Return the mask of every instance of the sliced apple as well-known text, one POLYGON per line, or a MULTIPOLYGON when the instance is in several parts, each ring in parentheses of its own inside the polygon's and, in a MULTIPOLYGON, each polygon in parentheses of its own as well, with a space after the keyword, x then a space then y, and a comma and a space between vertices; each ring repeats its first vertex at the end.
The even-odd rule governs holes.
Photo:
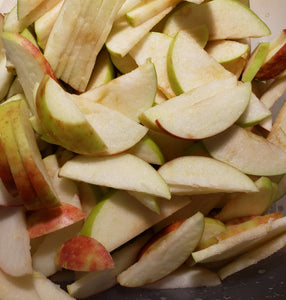
POLYGON ((204 50, 193 37, 181 30, 174 38, 169 48, 167 59, 167 68, 169 80, 174 91, 177 95, 216 80, 231 77, 232 75, 204 50), (186 72, 190 75, 185 76, 186 72))
POLYGON ((240 217, 255 215, 260 215, 266 212, 271 205, 273 200, 273 196, 272 183, 269 178, 265 177, 260 177, 255 183, 259 191, 251 194, 247 193, 243 194, 236 194, 230 195, 229 199, 227 200, 226 204, 222 209, 215 217, 222 221, 227 221, 235 218, 240 217))
POLYGON ((63 203, 60 207, 46 209, 44 210, 39 210, 32 213, 27 216, 27 225, 30 237, 31 238, 35 238, 49 233, 65 227, 80 221, 87 216, 79 209, 67 203, 63 203))
POLYGON ((133 120, 138 121, 138 116, 144 111, 153 105, 157 89, 157 80, 155 67, 151 61, 147 60, 140 66, 133 71, 124 75, 118 77, 101 86, 83 93, 78 97, 81 99, 83 98, 104 105, 109 108, 118 111, 133 120))
POLYGON ((17 195, 12 196, 7 190, 5 186, 2 181, 1 179, 0 181, 0 206, 22 206, 23 204, 23 202, 21 198, 17 195))
POLYGON ((35 90, 45 74, 49 74, 53 78, 57 80, 51 67, 40 50, 22 35, 10 32, 4 32, 1 36, 6 52, 7 58, 12 62, 16 69, 17 75, 29 104, 30 108, 34 114, 36 113, 35 102, 35 90))
POLYGON ((178 158, 177 158, 170 161, 161 166, 158 171, 159 173, 169 185, 171 193, 183 195, 194 194, 203 194, 221 192, 232 192, 236 191, 247 192, 252 192, 257 191, 257 188, 252 180, 247 176, 235 168, 234 168, 229 165, 208 157, 198 156, 183 156, 178 158))
POLYGON ((218 134, 233 125, 241 116, 248 105, 251 94, 251 84, 241 84, 231 89, 228 89, 214 96, 195 103, 185 101, 186 106, 180 105, 180 108, 169 106, 169 113, 159 114, 156 121, 159 127, 171 135, 186 139, 201 139, 218 134))
POLYGON ((77 271, 100 271, 109 269, 114 268, 114 264, 112 258, 110 254, 102 244, 96 240, 90 237, 82 235, 78 235, 71 238, 66 241, 61 247, 58 251, 55 258, 57 264, 66 269, 77 271))
POLYGON ((268 42, 262 42, 258 44, 258 45, 254 50, 249 58, 242 74, 242 76, 241 80, 244 82, 248 81, 252 81, 265 60, 268 53, 270 43, 268 42))
POLYGON ((128 52, 124 57, 121 57, 109 52, 110 57, 113 64, 120 73, 125 74, 130 72, 137 68, 138 66, 136 62, 128 52))
POLYGON ((71 179, 114 188, 127 190, 141 192, 165 198, 170 199, 170 194, 168 186, 155 169, 146 162, 131 154, 125 153, 123 154, 102 158, 98 158, 83 156, 78 156, 65 163, 61 169, 59 175, 71 179))
POLYGON ((161 238, 161 242, 156 242, 156 246, 153 248, 134 264, 117 276, 117 280, 120 285, 128 287, 137 287, 142 286, 148 283, 151 283, 162 278, 176 269, 186 260, 198 243, 202 235, 204 224, 204 219, 202 213, 198 213, 183 222, 183 223, 179 228, 173 231, 166 236, 161 238))
POLYGON ((160 215, 150 210, 125 191, 116 191, 108 195, 94 207, 87 219, 83 227, 81 234, 90 236, 101 242, 110 252, 133 238, 149 228, 161 220, 172 214, 176 211, 185 206, 191 201, 185 198, 173 199, 171 201, 167 201, 164 199, 158 199, 158 204, 160 208, 160 215), (112 213, 116 210, 116 214, 112 213))
POLYGON ((200 5, 196 5, 189 3, 183 6, 172 14, 167 21, 164 30, 165 33, 173 36, 180 30, 197 26, 202 24, 206 24, 209 30, 209 40, 228 39, 239 39, 249 37, 258 37, 270 35, 270 30, 264 22, 251 10, 249 8, 238 1, 234 0, 230 1, 226 0, 216 0, 205 2, 200 5), (242 21, 241 16, 244 16, 242 21))
POLYGON ((238 58, 232 61, 226 62, 221 64, 226 70, 230 72, 234 75, 235 75, 238 80, 240 80, 242 72, 243 72, 245 66, 247 61, 246 60, 244 57, 238 57, 238 58))
POLYGON ((204 140, 204 144, 211 155, 215 158, 229 164, 245 173, 254 175, 265 176, 284 174, 286 170, 286 156, 284 151, 279 147, 271 143, 264 138, 247 130, 234 125, 232 127, 222 133, 204 140), (261 155, 257 156, 258 150, 261 155))
POLYGON ((28 274, 32 274, 32 263, 30 251, 30 241, 28 232, 26 227, 25 216, 25 210, 21 207, 0 207, 1 230, 0 237, 1 246, 0 255, 0 267, 3 272, 12 276, 23 276, 28 274), (13 253, 13 255, 9 254, 13 253))
POLYGON ((139 201, 145 206, 149 208, 151 210, 159 214, 160 214, 160 208, 157 201, 157 197, 155 196, 144 193, 136 192, 129 191, 128 193, 139 201))

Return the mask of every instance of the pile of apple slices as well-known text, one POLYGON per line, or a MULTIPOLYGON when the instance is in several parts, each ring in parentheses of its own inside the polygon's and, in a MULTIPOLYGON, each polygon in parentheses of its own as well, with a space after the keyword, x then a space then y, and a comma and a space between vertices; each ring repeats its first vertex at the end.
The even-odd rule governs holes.
POLYGON ((0 299, 80 299, 97 294, 116 285, 157 289, 219 285, 224 278, 265 258, 286 245, 286 217, 281 213, 267 213, 271 205, 286 194, 286 105, 282 106, 276 119, 272 120, 271 108, 286 90, 286 29, 270 43, 260 43, 256 49, 250 49, 250 39, 270 35, 269 27, 248 7, 247 1, 229 0, 154 0, 150 1, 126 0, 79 1, 75 0, 17 0, 10 11, 0 16, 1 35, 0 52, 0 245, 0 299), (70 282, 64 291, 54 283, 70 282))

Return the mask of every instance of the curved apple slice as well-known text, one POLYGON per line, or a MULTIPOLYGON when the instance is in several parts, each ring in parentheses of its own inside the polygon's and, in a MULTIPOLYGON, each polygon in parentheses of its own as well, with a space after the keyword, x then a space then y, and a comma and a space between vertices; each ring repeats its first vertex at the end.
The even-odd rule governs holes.
POLYGON ((52 78, 46 75, 41 82, 37 92, 36 101, 36 108, 39 118, 45 129, 55 140, 60 142, 61 145, 67 149, 77 153, 93 155, 95 154, 102 153, 106 147, 97 133, 91 125, 73 102, 69 94, 62 89, 52 78))
POLYGON ((252 180, 247 176, 238 170, 229 165, 208 157, 196 156, 184 156, 172 160, 160 167, 158 171, 159 173, 169 185, 171 193, 174 193, 182 195, 191 194, 202 194, 220 192, 232 192, 236 191, 247 192, 252 192, 257 191, 257 188, 252 180))
POLYGON ((249 102, 251 91, 251 84, 241 84, 231 89, 228 89, 220 93, 213 97, 208 98, 192 105, 192 103, 188 104, 187 101, 185 107, 182 106, 179 108, 174 107, 169 110, 169 114, 164 114, 164 116, 159 116, 156 121, 160 128, 161 128, 168 133, 175 136, 186 139, 202 139, 214 135, 227 129, 237 121, 245 110, 249 102))
POLYGON ((78 156, 70 160, 63 165, 60 171, 59 175, 68 178, 93 184, 106 186, 114 188, 145 193, 156 196, 170 199, 170 192, 167 184, 153 167, 143 160, 131 154, 124 153, 114 156, 99 158, 84 156, 78 156))
POLYGON ((82 235, 78 235, 71 238, 66 241, 61 247, 58 251, 55 258, 58 265, 66 269, 77 271, 100 271, 114 268, 114 264, 112 258, 110 254, 102 244, 96 240, 90 237, 82 235))
POLYGON ((269 176, 282 174, 286 174, 286 153, 279 147, 271 143, 264 138, 253 133, 247 130, 234 125, 232 127, 217 135, 204 140, 204 144, 209 152, 214 158, 229 164, 247 174, 262 176, 269 176))
POLYGON ((151 283, 164 277, 179 267, 190 255, 198 243, 203 232, 204 224, 204 217, 201 213, 197 213, 185 221, 184 221, 180 227, 160 239, 152 249, 146 253, 134 264, 117 276, 117 280, 120 285, 128 287, 137 287, 142 286, 148 283, 151 283))

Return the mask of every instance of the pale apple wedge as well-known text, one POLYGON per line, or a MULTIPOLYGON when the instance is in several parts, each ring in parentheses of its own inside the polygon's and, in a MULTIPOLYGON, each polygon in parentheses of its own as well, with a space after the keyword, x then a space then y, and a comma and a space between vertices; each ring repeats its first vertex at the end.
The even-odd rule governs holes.
POLYGON ((86 274, 74 282, 68 285, 67 289, 70 295, 79 299, 80 299, 95 295, 116 285, 117 284, 116 277, 117 275, 126 269, 131 265, 136 262, 137 256, 140 250, 150 237, 152 235, 147 231, 133 240, 112 253, 112 258, 114 262, 115 268, 101 272, 90 272, 86 274))
POLYGON ((71 95, 64 91, 59 84, 47 75, 43 78, 37 91, 36 100, 36 108, 38 116, 44 128, 50 136, 67 149, 79 153, 92 155, 102 153, 106 147, 97 133, 91 125, 73 102, 71 95))
POLYGON ((238 169, 247 174, 262 176, 267 176, 283 174, 286 172, 286 154, 283 149, 271 143, 264 138, 247 130, 234 125, 232 127, 217 135, 204 140, 204 144, 209 152, 213 157, 230 165, 238 169), (256 153, 260 153, 259 157, 256 153))
POLYGON ((110 254, 102 244, 96 240, 91 237, 86 236, 82 235, 78 235, 66 240, 57 252, 55 258, 56 263, 63 268, 75 271, 101 271, 110 269, 114 268, 114 263, 110 254))
POLYGON ((140 202, 125 191, 115 191, 107 195, 97 204, 95 206, 89 215, 82 229, 81 234, 90 236, 100 241, 110 252, 143 232, 155 224, 164 219, 185 206, 190 203, 190 199, 183 197, 185 198, 172 199, 171 201, 167 201, 164 199, 157 199, 160 210, 160 215, 152 211, 140 203, 140 202), (112 213, 116 210, 116 214, 112 213))
POLYGON ((117 19, 121 17, 126 15, 126 13, 127 13, 133 9, 138 6, 142 3, 142 0, 126 0, 122 5, 117 14, 117 19))
POLYGON ((67 203, 63 203, 60 207, 50 208, 43 210, 38 210, 33 212, 27 216, 27 226, 30 238, 35 238, 55 231, 65 227, 71 225, 84 219, 86 216, 81 210, 67 203))
POLYGON ((262 65, 267 55, 270 43, 268 42, 261 42, 254 50, 248 60, 244 70, 242 74, 242 76, 241 80, 244 82, 248 81, 252 81, 260 68, 262 65))
POLYGON ((221 40, 219 41, 210 41, 205 48, 205 49, 208 53, 210 55, 216 59, 219 63, 223 63, 227 62, 232 61, 242 56, 248 52, 249 50, 249 45, 245 43, 241 43, 236 41, 228 40, 221 40))
POLYGON ((286 246, 286 233, 282 233, 282 234, 272 239, 258 247, 240 256, 220 269, 219 269, 217 273, 222 280, 229 276, 246 268, 257 263, 262 260, 268 257, 281 249, 286 246))
POLYGON ((126 17, 128 21, 131 25, 135 27, 147 21, 153 17, 157 14, 170 7, 174 8, 181 0, 157 0, 145 3, 144 2, 140 5, 138 6, 126 13, 126 17))
POLYGON ((135 192, 129 191, 128 193, 139 201, 145 206, 151 210, 159 214, 160 214, 160 208, 157 201, 157 197, 145 193, 135 192))
POLYGON ((42 160, 41 154, 38 146, 34 132, 29 121, 30 112, 24 98, 19 100, 15 100, 14 103, 18 105, 11 115, 10 114, 13 131, 18 147, 24 167, 31 183, 39 199, 38 208, 43 208, 59 206, 60 202, 57 196, 57 192, 54 188, 52 181, 42 160))
POLYGON ((105 42, 110 32, 118 11, 125 0, 106 0, 93 2, 89 0, 82 3, 73 0, 69 0, 64 2, 62 7, 50 34, 46 45, 44 54, 54 70, 57 77, 61 79, 75 89, 81 92, 85 91, 89 80, 98 54, 105 42))
POLYGON ((253 92, 252 91, 250 98, 247 108, 245 110, 239 118, 236 123, 238 125, 242 127, 248 127, 256 125, 266 119, 272 115, 271 111, 257 98, 253 92))
POLYGON ((53 78, 57 80, 51 67, 46 59, 39 49, 23 36, 19 34, 8 32, 4 32, 1 36, 6 52, 7 58, 12 62, 15 67, 18 77, 27 99, 32 113, 36 114, 35 101, 35 90, 41 81, 45 74, 49 74, 53 78))
POLYGON ((201 47, 197 40, 185 32, 181 30, 174 38, 170 45, 167 57, 167 68, 169 80, 174 91, 177 95, 216 80, 234 76, 221 65, 201 47), (187 72, 188 76, 185 76, 187 72))
POLYGON ((120 112, 129 118, 138 122, 138 116, 144 111, 153 105, 157 89, 157 80, 155 66, 150 60, 146 60, 142 66, 140 66, 131 72, 118 77, 99 87, 90 90, 75 97, 75 102, 77 98, 83 99, 82 98, 104 105, 109 108, 120 112))
POLYGON ((272 183, 269 178, 265 177, 260 177, 255 183, 259 191, 254 193, 248 194, 250 193, 234 194, 230 195, 226 203, 222 209, 215 217, 223 222, 240 217, 243 217, 255 215, 261 215, 267 211, 271 205, 273 200, 273 194, 272 183))
POLYGON ((194 259, 197 263, 203 263, 216 262, 229 259, 253 249, 274 238, 285 232, 286 228, 286 218, 282 217, 275 220, 270 218, 267 223, 258 225, 259 223, 255 226, 249 229, 236 234, 234 234, 229 237, 218 242, 218 243, 201 250, 193 252, 192 255, 194 259))
POLYGON ((158 23, 172 10, 172 7, 166 9, 147 21, 136 27, 131 26, 124 16, 116 20, 113 25, 112 29, 107 39, 106 44, 108 51, 114 55, 124 57, 141 39, 158 23))
POLYGON ((137 68, 138 66, 136 62, 131 56, 129 53, 127 54, 123 57, 121 57, 109 52, 110 57, 113 64, 116 68, 121 74, 125 74, 130 72, 137 68))
POLYGON ((258 37, 265 36, 270 34, 270 30, 264 22, 251 10, 249 8, 238 1, 232 0, 231 1, 225 0, 217 0, 213 1, 209 1, 197 6, 190 3, 183 6, 172 14, 167 21, 164 31, 166 34, 175 35, 179 30, 192 27, 203 24, 206 24, 209 29, 210 40, 227 39, 239 39, 249 37, 258 37), (242 14, 244 16, 243 21, 241 18, 242 14))
POLYGON ((13 72, 9 71, 6 66, 6 57, 2 57, 4 58, 0 58, 0 100, 3 100, 7 94, 12 83, 14 78, 14 76, 13 72))
POLYGON ((157 131, 162 132, 158 125, 155 121, 160 117, 167 116, 174 112, 174 107, 176 111, 184 107, 185 109, 188 105, 193 106, 203 100, 214 97, 218 94, 229 89, 235 88, 237 84, 237 80, 235 76, 232 76, 228 78, 215 80, 201 86, 193 89, 188 92, 182 94, 166 101, 147 110, 140 115, 140 121, 147 127, 153 130, 157 131))
POLYGON ((131 154, 125 153, 112 156, 100 158, 84 156, 78 156, 65 163, 61 168, 59 175, 63 177, 69 178, 74 180, 87 182, 93 184, 131 191, 141 192, 160 197, 170 199, 170 194, 168 186, 155 169, 143 160, 131 154))
POLYGON ((182 194, 180 195, 193 194, 203 194, 219 192, 233 192, 237 191, 246 192, 253 192, 257 191, 257 188, 252 180, 247 176, 235 168, 229 165, 208 157, 198 156, 182 156, 166 163, 159 168, 158 172, 162 176, 169 186, 171 193, 182 194))
POLYGON ((0 296, 2 299, 11 300, 18 299, 16 298, 23 300, 42 300, 42 299, 39 294, 36 290, 34 285, 33 276, 31 276, 33 275, 16 277, 12 276, 6 274, 0 270, 0 284, 1 282, 0 296))
POLYGON ((221 280, 215 272, 200 266, 196 266, 190 267, 183 265, 176 270, 170 274, 163 278, 153 283, 145 285, 144 288, 149 289, 161 290, 162 289, 168 289, 191 288, 207 286, 209 287, 212 286, 216 286, 221 284, 221 280))
POLYGON ((22 276, 32 274, 32 261, 30 251, 30 241, 28 232, 26 227, 25 218, 25 210, 21 207, 0 207, 1 230, 0 239, 1 244, 0 257, 0 269, 7 274, 14 276, 22 276), (13 255, 9 255, 12 251, 13 255))
POLYGON ((146 253, 134 264, 117 276, 117 280, 120 285, 128 287, 137 287, 142 286, 148 283, 151 283, 164 277, 179 267, 187 258, 195 248, 201 237, 204 226, 204 216, 200 213, 198 213, 188 219, 177 229, 168 234, 166 237, 162 237, 155 246, 146 253))
POLYGON ((201 139, 215 135, 225 130, 235 123, 241 116, 249 104, 249 100, 251 95, 251 84, 240 84, 231 89, 227 89, 213 97, 208 98, 194 104, 190 101, 188 104, 186 100, 186 106, 181 105, 180 108, 175 107, 169 109, 169 113, 166 113, 161 116, 159 115, 156 122, 160 128, 171 135, 186 139, 201 139))

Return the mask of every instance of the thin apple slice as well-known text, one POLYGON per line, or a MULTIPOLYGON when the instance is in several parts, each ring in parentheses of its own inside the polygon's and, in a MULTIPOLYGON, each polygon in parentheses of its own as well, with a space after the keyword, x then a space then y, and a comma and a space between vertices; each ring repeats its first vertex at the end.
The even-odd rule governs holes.
POLYGON ((85 298, 91 296, 93 296, 116 285, 117 284, 116 277, 117 275, 126 269, 136 261, 138 253, 141 248, 146 242, 150 237, 150 232, 147 231, 133 240, 112 253, 112 257, 115 267, 115 268, 99 272, 90 272, 86 274, 66 287, 70 295, 79 299, 85 298))
POLYGON ((114 55, 124 57, 141 39, 158 23, 173 9, 170 7, 159 13, 152 18, 138 26, 134 27, 128 23, 125 16, 118 19, 114 22, 112 29, 107 39, 106 44, 108 51, 114 55))
MULTIPOLYGON (((131 72, 118 77, 99 87, 90 90, 78 96, 80 99, 84 98, 97 103, 104 105, 109 108, 120 112, 129 118, 138 122, 138 116, 144 111, 153 105, 157 87, 157 82, 156 71, 153 63, 149 59, 140 66, 131 72)), ((75 102, 77 98, 75 97, 75 102)))
POLYGON ((207 248, 192 253, 194 260, 198 263, 203 263, 216 262, 229 259, 253 249, 274 238, 285 232, 286 228, 286 217, 281 217, 275 220, 270 218, 266 223, 259 225, 259 220, 255 227, 255 223, 250 229, 242 231, 242 232, 235 234, 235 228, 232 235, 207 248))
POLYGON ((110 251, 112 251, 146 230, 152 226, 180 209, 190 203, 190 199, 186 198, 172 199, 171 201, 167 201, 164 199, 157 199, 160 210, 160 215, 150 210, 125 191, 114 191, 109 194, 98 203, 95 206, 89 215, 82 229, 81 234, 90 236, 96 239, 100 242, 110 251), (116 214, 112 213, 116 210, 116 214))
POLYGON ((247 130, 234 125, 232 127, 221 133, 213 137, 208 138, 204 140, 204 144, 209 152, 213 157, 230 165, 238 169, 247 174, 262 176, 267 176, 283 174, 286 172, 286 153, 279 147, 271 143, 264 138, 253 133, 247 130), (256 156, 258 152, 260 155, 256 156))
POLYGON ((21 207, 0 207, 1 230, 0 239, 1 246, 0 255, 0 269, 7 274, 14 276, 23 276, 28 274, 32 274, 32 261, 30 251, 30 241, 28 232, 26 227, 25 216, 25 210, 21 207), (13 253, 13 255, 9 254, 13 253))
POLYGON ((170 194, 168 186, 155 169, 143 160, 131 154, 126 153, 102 158, 89 157, 87 156, 78 156, 70 160, 63 165, 58 175, 75 180, 87 182, 92 184, 101 185, 124 190, 141 192, 160 197, 170 199, 170 194))
POLYGON ((138 66, 136 62, 131 56, 128 52, 124 57, 118 56, 117 55, 110 52, 109 53, 110 57, 113 64, 116 68, 121 74, 125 74, 130 72, 136 69, 138 66))
POLYGON ((203 194, 221 192, 233 192, 237 191, 246 192, 253 192, 257 191, 257 188, 252 180, 247 176, 235 168, 234 168, 229 165, 208 157, 198 156, 184 156, 177 158, 170 161, 161 166, 158 171, 159 173, 169 185, 171 193, 182 194, 180 195, 197 194, 203 194))
POLYGON ((174 107, 170 107, 169 113, 166 113, 162 116, 158 115, 156 122, 161 129, 174 136, 186 139, 201 139, 218 134, 233 125, 241 116, 248 105, 251 94, 251 84, 240 84, 232 89, 228 89, 212 97, 208 98, 194 104, 190 101, 189 105, 186 100, 186 106, 181 105, 180 108, 174 107))
POLYGON ((251 194, 247 193, 243 194, 231 194, 225 205, 222 209, 216 216, 216 218, 224 222, 235 218, 248 216, 255 215, 261 215, 266 212, 271 205, 273 200, 273 194, 272 183, 269 178, 265 177, 260 177, 255 183, 259 191, 251 194))
POLYGON ((49 233, 65 227, 80 221, 84 219, 86 216, 81 210, 67 203, 63 203, 60 207, 46 209, 44 210, 39 210, 32 213, 27 216, 27 227, 29 232, 30 238, 35 238, 49 233))
POLYGON ((205 49, 208 53, 210 55, 216 59, 219 63, 223 63, 235 60, 239 57, 243 56, 245 54, 249 51, 249 46, 248 44, 230 40, 221 40, 219 41, 210 41, 205 48, 205 49))
POLYGON ((276 237, 256 248, 240 256, 217 271, 219 276, 222 280, 231 275, 259 262, 260 261, 268 257, 281 249, 286 246, 286 233, 284 233, 276 237))
POLYGON ((130 287, 137 287, 142 286, 148 283, 151 283, 162 278, 176 269, 184 262, 197 245, 202 235, 204 224, 204 216, 200 213, 198 213, 183 222, 183 223, 179 228, 168 234, 165 238, 163 236, 159 242, 143 256, 134 264, 117 276, 118 283, 123 286, 130 287))
POLYGON ((248 60, 243 72, 241 80, 244 82, 248 81, 252 81, 266 58, 269 48, 270 43, 268 42, 262 42, 258 44, 258 45, 252 53, 249 59, 248 60))
POLYGON ((29 104, 29 106, 33 114, 36 114, 35 101, 35 90, 38 86, 45 74, 49 74, 53 78, 57 80, 51 67, 40 50, 22 35, 10 32, 4 32, 1 36, 6 52, 7 58, 12 62, 15 67, 17 74, 19 80, 24 91, 29 104))
POLYGON ((110 31, 119 9, 124 1, 106 0, 93 2, 89 0, 82 3, 73 0, 69 0, 64 2, 59 15, 53 27, 46 45, 44 54, 54 70, 57 77, 61 79, 75 89, 81 92, 85 91, 89 80, 98 54, 103 46, 110 31))
POLYGON ((71 95, 64 91, 59 84, 46 74, 41 82, 37 92, 36 101, 36 108, 38 116, 44 128, 52 138, 59 142, 64 147, 69 150, 79 153, 92 155, 101 153, 105 150, 105 146, 98 134, 73 102, 71 95))
POLYGON ((239 39, 249 37, 259 37, 271 34, 270 30, 264 22, 251 10, 238 1, 232 0, 233 1, 223 0, 207 1, 200 5, 196 5, 189 3, 174 12, 167 21, 164 29, 164 33, 174 36, 179 31, 186 28, 190 28, 202 24, 206 24, 209 29, 210 40, 227 39, 239 39))
POLYGON ((55 259, 57 264, 62 267, 66 269, 77 271, 100 271, 109 269, 114 268, 114 263, 110 254, 102 244, 96 240, 90 237, 82 235, 78 235, 73 237, 69 239, 61 246, 56 255, 55 259))
POLYGON ((18 147, 22 161, 30 181, 34 188, 39 199, 38 208, 43 208, 59 206, 60 202, 58 198, 50 177, 42 160, 41 154, 37 144, 34 132, 29 121, 30 112, 24 98, 19 100, 15 100, 14 103, 18 105, 11 116, 13 131, 18 147))
POLYGON ((177 95, 216 80, 234 76, 222 66, 202 48, 195 38, 183 31, 179 31, 176 35, 170 45, 167 57, 167 68, 169 80, 174 91, 177 95), (187 72, 188 76, 185 76, 187 72))

